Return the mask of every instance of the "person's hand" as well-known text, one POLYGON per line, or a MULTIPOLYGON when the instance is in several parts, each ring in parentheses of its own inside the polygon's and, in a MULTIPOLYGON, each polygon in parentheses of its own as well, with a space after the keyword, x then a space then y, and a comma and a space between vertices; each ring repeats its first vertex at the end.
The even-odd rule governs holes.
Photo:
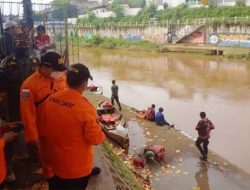
POLYGON ((8 143, 14 140, 14 139, 17 135, 17 133, 13 132, 8 132, 4 134, 3 135, 3 139, 5 143, 8 143))
POLYGON ((29 36, 30 38, 34 37, 35 31, 35 29, 31 29, 29 32, 29 36))

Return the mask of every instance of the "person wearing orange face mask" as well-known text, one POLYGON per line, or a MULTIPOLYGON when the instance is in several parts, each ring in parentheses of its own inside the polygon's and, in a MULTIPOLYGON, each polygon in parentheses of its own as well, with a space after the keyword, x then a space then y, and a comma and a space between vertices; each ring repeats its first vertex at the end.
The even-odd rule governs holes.
POLYGON ((25 126, 24 133, 24 138, 28 145, 28 151, 30 154, 31 158, 35 163, 39 163, 40 159, 39 157, 41 156, 41 160, 43 168, 44 175, 48 178, 53 176, 53 173, 48 165, 46 161, 46 150, 43 145, 43 138, 44 134, 43 125, 44 119, 43 115, 44 103, 47 98, 51 95, 63 89, 67 86, 65 79, 65 73, 63 72, 66 68, 64 64, 64 60, 58 53, 54 52, 48 52, 42 56, 41 59, 38 70, 25 80, 21 87, 20 97, 21 117, 23 122, 25 126), (41 153, 39 156, 39 150, 41 153))

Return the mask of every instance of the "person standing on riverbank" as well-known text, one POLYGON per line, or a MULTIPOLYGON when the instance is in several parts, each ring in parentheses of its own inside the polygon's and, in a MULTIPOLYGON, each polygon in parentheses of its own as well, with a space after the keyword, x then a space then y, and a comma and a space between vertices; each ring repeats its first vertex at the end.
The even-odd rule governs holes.
POLYGON ((202 156, 200 158, 205 161, 207 161, 208 149, 209 140, 210 136, 210 131, 214 129, 215 128, 212 122, 206 117, 206 113, 204 112, 200 112, 200 115, 201 119, 198 123, 195 129, 198 131, 198 137, 195 143, 202 156), (202 149, 201 144, 203 144, 203 148, 202 149))
POLYGON ((112 105, 114 105, 114 101, 115 99, 119 107, 120 112, 122 108, 121 107, 119 100, 118 92, 119 88, 117 84, 116 86, 116 81, 114 80, 112 80, 112 84, 111 89, 112 93, 111 97, 111 101, 112 105))
POLYGON ((64 71, 66 67, 64 63, 64 58, 59 54, 55 52, 48 52, 42 56, 39 65, 38 70, 35 72, 23 82, 20 92, 21 92, 20 103, 21 118, 25 126, 24 133, 24 138, 27 143, 28 152, 30 156, 32 161, 40 167, 40 155, 43 168, 43 172, 46 177, 49 178, 53 176, 53 173, 47 162, 47 154, 45 146, 44 137, 44 132, 43 128, 44 124, 44 116, 45 100, 51 95, 63 89, 67 86, 64 71))
POLYGON ((48 98, 45 103, 45 115, 46 121, 44 127, 46 143, 50 162, 54 172, 54 177, 48 180, 50 190, 62 190, 67 189, 82 190, 86 189, 90 177, 95 174, 92 168, 94 159, 93 150, 93 146, 103 143, 105 136, 99 123, 97 117, 97 112, 94 106, 82 95, 88 85, 88 79, 93 79, 88 69, 85 65, 79 63, 71 66, 67 72, 67 80, 68 88, 56 93, 48 98))

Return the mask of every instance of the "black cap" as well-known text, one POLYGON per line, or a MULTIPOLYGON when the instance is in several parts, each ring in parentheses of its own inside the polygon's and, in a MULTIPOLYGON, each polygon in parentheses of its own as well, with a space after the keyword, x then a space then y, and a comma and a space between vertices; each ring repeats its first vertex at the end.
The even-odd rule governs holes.
POLYGON ((67 81, 70 87, 71 86, 77 86, 81 84, 83 82, 89 79, 93 80, 93 78, 90 73, 88 68, 83 64, 79 63, 73 65, 68 69, 67 74, 67 81))
POLYGON ((66 70, 65 61, 67 60, 65 60, 66 58, 65 57, 61 57, 61 55, 55 52, 48 52, 44 54, 41 58, 41 65, 46 65, 44 66, 50 67, 56 71, 62 71, 66 70))

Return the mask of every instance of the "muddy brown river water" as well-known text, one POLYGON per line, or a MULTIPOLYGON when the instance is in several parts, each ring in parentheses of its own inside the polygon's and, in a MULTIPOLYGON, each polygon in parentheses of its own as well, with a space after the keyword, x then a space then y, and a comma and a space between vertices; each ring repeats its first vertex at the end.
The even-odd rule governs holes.
POLYGON ((205 111, 214 124, 216 128, 212 133, 210 141, 209 148, 244 170, 250 174, 250 150, 249 152, 250 143, 250 63, 240 61, 228 60, 221 58, 215 57, 185 54, 165 54, 142 52, 133 52, 121 50, 107 50, 91 48, 81 50, 80 60, 88 66, 94 78, 93 84, 103 87, 105 97, 110 97, 111 93, 111 80, 116 78, 119 89, 120 101, 126 104, 139 109, 145 109, 152 103, 156 104, 156 107, 163 107, 165 116, 170 123, 174 123, 177 128, 183 131, 190 137, 196 137, 196 132, 194 129, 199 119, 199 111, 205 111))

